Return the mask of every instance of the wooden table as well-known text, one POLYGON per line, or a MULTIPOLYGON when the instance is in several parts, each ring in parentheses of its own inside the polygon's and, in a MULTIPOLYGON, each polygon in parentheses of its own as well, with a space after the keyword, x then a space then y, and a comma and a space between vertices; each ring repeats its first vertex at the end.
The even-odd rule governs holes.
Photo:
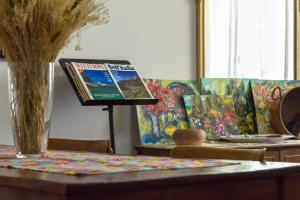
MULTIPOLYGON (((266 148, 267 150, 265 157, 265 161, 271 161, 294 162, 300 162, 300 140, 288 140, 278 143, 238 143, 220 142, 204 143, 203 146, 215 147, 230 148, 248 149, 259 148, 266 148)), ((136 148, 138 155, 143 155, 164 156, 169 156, 171 149, 175 147, 171 145, 136 145, 136 148)))
POLYGON ((76 176, 12 169, 0 168, 0 199, 11 200, 21 199, 26 200, 42 199, 43 200, 81 200, 86 199, 90 200, 99 199, 138 200, 142 199, 146 200, 165 199, 175 200, 202 199, 218 199, 227 200, 231 199, 254 200, 296 200, 300 199, 300 165, 288 163, 261 163, 253 161, 243 161, 238 165, 233 165, 229 166, 179 170, 166 170, 123 173, 108 174, 102 175, 76 176))

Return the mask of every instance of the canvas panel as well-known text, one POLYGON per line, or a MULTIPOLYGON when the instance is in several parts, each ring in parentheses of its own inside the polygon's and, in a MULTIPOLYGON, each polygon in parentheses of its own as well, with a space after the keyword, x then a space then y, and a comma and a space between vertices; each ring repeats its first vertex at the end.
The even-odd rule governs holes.
POLYGON ((185 95, 197 95, 198 91, 196 87, 196 81, 170 80, 166 80, 148 79, 144 81, 152 94, 154 98, 158 98, 159 102, 155 105, 137 106, 137 110, 141 144, 175 144, 172 138, 174 131, 179 128, 189 128, 185 109, 182 96, 185 95))
POLYGON ((202 78, 200 84, 201 84, 200 91, 200 95, 231 95, 234 102, 234 106, 237 116, 237 121, 239 129, 241 132, 241 134, 258 134, 257 128, 255 112, 251 87, 251 81, 253 80, 247 79, 221 78, 202 78))
POLYGON ((234 106, 234 102, 231 96, 207 95, 200 95, 202 96, 195 95, 190 96, 184 96, 184 100, 189 124, 191 128, 204 130, 206 132, 206 136, 208 140, 216 140, 220 136, 239 135, 240 131, 237 125, 237 117, 234 106))
MULTIPOLYGON (((260 134, 272 134, 277 133, 273 130, 272 126, 270 114, 271 114, 271 107, 274 100, 273 100, 271 96, 273 91, 276 87, 280 87, 283 95, 291 89, 295 87, 299 87, 300 85, 300 81, 296 80, 256 80, 251 82, 252 88, 252 92, 253 94, 257 120, 258 132, 260 134)), ((279 94, 278 90, 274 93, 275 98, 279 98, 279 94)))

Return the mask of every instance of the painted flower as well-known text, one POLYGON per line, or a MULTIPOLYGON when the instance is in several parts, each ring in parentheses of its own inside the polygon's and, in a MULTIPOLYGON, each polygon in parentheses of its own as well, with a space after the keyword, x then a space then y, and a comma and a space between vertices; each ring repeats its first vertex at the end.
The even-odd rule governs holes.
POLYGON ((232 111, 228 108, 226 108, 223 115, 224 117, 224 119, 227 123, 231 124, 236 123, 236 116, 233 111, 232 111))
POLYGON ((224 123, 219 120, 217 120, 216 125, 216 132, 218 136, 223 135, 224 127, 225 129, 224 123))
POLYGON ((209 129, 210 128, 210 124, 209 120, 205 120, 204 123, 203 127, 205 128, 203 129, 209 129))

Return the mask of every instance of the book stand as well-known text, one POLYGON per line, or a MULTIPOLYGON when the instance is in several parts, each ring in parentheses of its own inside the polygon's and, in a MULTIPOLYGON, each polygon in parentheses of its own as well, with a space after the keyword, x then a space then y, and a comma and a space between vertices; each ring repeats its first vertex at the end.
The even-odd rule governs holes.
POLYGON ((75 84, 67 69, 67 64, 71 62, 80 62, 84 63, 101 64, 107 63, 116 64, 126 64, 130 65, 131 63, 129 61, 121 60, 104 60, 84 59, 62 58, 58 60, 60 61, 59 62, 68 79, 82 106, 108 106, 102 109, 104 111, 108 111, 109 117, 110 139, 111 143, 111 147, 113 151, 113 153, 116 153, 116 151, 114 133, 114 119, 113 114, 114 106, 131 105, 146 105, 155 104, 160 100, 156 99, 133 99, 111 100, 89 100, 84 102, 82 97, 75 84))

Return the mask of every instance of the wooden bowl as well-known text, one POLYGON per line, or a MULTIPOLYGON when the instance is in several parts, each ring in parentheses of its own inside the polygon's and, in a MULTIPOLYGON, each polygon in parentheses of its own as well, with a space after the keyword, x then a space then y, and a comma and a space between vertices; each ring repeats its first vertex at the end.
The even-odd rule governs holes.
POLYGON ((173 137, 173 139, 177 146, 178 145, 200 145, 204 142, 206 137, 206 133, 202 130, 190 129, 178 129, 174 132, 173 137))

